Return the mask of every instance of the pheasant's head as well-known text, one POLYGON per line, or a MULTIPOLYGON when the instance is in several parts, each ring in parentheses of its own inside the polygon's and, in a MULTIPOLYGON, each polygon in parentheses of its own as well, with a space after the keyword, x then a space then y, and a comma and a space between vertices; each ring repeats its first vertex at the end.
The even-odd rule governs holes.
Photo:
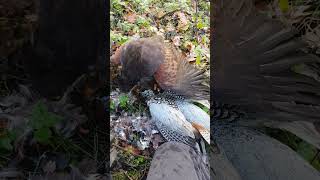
POLYGON ((149 100, 155 95, 153 91, 149 89, 150 90, 146 90, 142 92, 141 91, 141 96, 147 100, 149 100))

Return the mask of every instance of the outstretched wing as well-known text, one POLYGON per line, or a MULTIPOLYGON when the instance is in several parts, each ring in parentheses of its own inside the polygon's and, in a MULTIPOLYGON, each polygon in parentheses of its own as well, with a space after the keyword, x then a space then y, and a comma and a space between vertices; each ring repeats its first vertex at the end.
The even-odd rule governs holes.
POLYGON ((202 71, 196 68, 190 64, 185 60, 181 60, 178 65, 178 69, 176 79, 176 83, 172 90, 178 93, 186 96, 192 98, 196 99, 209 100, 210 98, 210 88, 208 84, 205 82, 209 79, 204 75, 204 71, 202 71))
POLYGON ((159 70, 155 74, 155 78, 160 87, 167 90, 171 90, 177 93, 177 94, 184 95, 190 98, 199 99, 204 99, 209 100, 210 94, 209 85, 205 83, 208 78, 204 75, 204 71, 200 70, 188 63, 176 49, 170 44, 166 44, 164 51, 165 58, 164 59, 164 63, 159 66, 159 70))
POLYGON ((320 117, 320 90, 320 83, 309 77, 293 72, 291 69, 294 65, 306 62, 320 62, 318 57, 305 53, 299 50, 306 45, 299 38, 295 37, 295 30, 285 27, 282 23, 276 20, 270 19, 266 16, 258 13, 254 7, 252 0, 216 0, 214 4, 216 13, 213 24, 215 25, 213 36, 213 64, 212 91, 213 99, 219 101, 226 103, 239 105, 247 111, 249 117, 270 118, 274 120, 292 120, 319 121, 320 117))

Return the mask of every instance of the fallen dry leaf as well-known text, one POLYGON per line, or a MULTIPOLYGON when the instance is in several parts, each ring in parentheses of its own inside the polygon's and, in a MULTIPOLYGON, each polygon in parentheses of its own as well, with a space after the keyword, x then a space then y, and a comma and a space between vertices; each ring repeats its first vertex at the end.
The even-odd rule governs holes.
POLYGON ((133 12, 128 12, 130 13, 126 14, 125 19, 127 21, 130 23, 134 23, 136 21, 137 17, 137 15, 133 12))
POLYGON ((112 148, 110 152, 110 168, 117 157, 118 153, 119 152, 115 149, 117 148, 112 148))
POLYGON ((178 17, 179 18, 178 27, 177 27, 179 31, 183 31, 187 30, 189 26, 187 17, 185 15, 183 12, 177 12, 176 14, 178 17))
POLYGON ((190 52, 192 52, 193 51, 195 47, 193 43, 189 41, 187 41, 184 43, 184 47, 190 52))
POLYGON ((182 36, 175 36, 172 40, 174 45, 177 47, 181 45, 181 40, 182 36))
POLYGON ((53 173, 56 169, 56 163, 53 161, 49 161, 42 167, 44 168, 42 168, 45 173, 48 174, 49 173, 53 173))

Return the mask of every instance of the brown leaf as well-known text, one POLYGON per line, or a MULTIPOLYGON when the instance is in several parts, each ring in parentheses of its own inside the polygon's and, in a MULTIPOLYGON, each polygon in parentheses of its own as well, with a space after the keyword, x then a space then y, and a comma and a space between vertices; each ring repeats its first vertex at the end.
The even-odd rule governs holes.
POLYGON ((128 12, 130 13, 126 14, 125 19, 127 21, 130 23, 134 23, 136 21, 137 15, 133 12, 128 12))
POLYGON ((86 129, 82 127, 80 127, 79 130, 80 133, 85 134, 87 134, 91 131, 88 129, 86 129))
POLYGON ((187 49, 188 49, 189 52, 192 52, 193 51, 195 47, 193 43, 189 41, 188 41, 184 43, 184 47, 187 49))
POLYGON ((89 174, 96 172, 96 164, 95 160, 87 158, 85 158, 81 160, 77 166, 79 170, 83 175, 87 176, 89 174))
POLYGON ((56 163, 53 161, 48 161, 42 168, 44 172, 48 174, 49 173, 53 173, 56 169, 56 163))
POLYGON ((158 19, 165 15, 166 13, 162 10, 161 9, 157 11, 156 16, 158 19))
POLYGON ((196 60, 196 55, 194 51, 193 51, 188 55, 190 56, 186 57, 186 60, 189 62, 195 62, 196 60))
POLYGON ((117 152, 116 148, 112 148, 110 152, 110 165, 111 167, 113 163, 116 159, 118 154, 118 150, 117 152))
POLYGON ((153 148, 156 149, 157 149, 162 142, 165 142, 163 138, 162 138, 160 134, 154 134, 152 140, 153 148))
POLYGON ((33 22, 31 23, 36 22, 38 21, 38 16, 35 14, 29 14, 31 15, 26 15, 25 17, 28 22, 33 22))
POLYGON ((127 145, 125 148, 125 150, 133 154, 137 155, 141 155, 141 151, 135 147, 131 145, 127 145))
POLYGON ((181 40, 182 36, 175 36, 172 40, 174 45, 178 47, 179 46, 181 45, 181 40))
POLYGON ((179 19, 178 25, 178 29, 179 31, 183 31, 187 30, 188 26, 188 20, 184 13, 182 12, 178 12, 176 13, 179 19))

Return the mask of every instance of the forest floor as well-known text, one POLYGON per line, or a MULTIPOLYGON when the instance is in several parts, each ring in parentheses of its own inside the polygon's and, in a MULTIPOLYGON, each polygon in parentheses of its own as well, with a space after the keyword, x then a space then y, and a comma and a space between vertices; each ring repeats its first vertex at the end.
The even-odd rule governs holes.
MULTIPOLYGON (((28 88, 28 76, 20 65, 9 61, 22 47, 25 42, 30 40, 36 26, 37 18, 35 1, 18 0, 18 1, 8 0, 8 6, 0 6, 0 130, 0 178, 25 179, 25 178, 36 179, 46 176, 53 179, 76 177, 80 179, 98 179, 98 169, 111 170, 113 179, 125 179, 134 180, 145 179, 155 150, 164 141, 150 121, 146 106, 132 95, 121 92, 115 83, 111 82, 110 106, 110 119, 100 122, 95 122, 93 117, 105 110, 103 105, 94 103, 99 102, 107 102, 107 94, 99 92, 88 98, 86 94, 78 97, 89 99, 77 105, 71 104, 67 99, 74 95, 81 78, 69 87, 63 96, 54 100, 42 98, 28 88), (110 122, 111 132, 105 132, 104 125, 110 122), (106 148, 111 140, 111 152, 106 148), (110 164, 105 158, 110 154, 110 164), (100 111, 96 111, 100 107, 100 111)), ((122 0, 112 0, 110 12, 110 54, 113 54, 118 47, 134 38, 147 37, 158 34, 162 34, 166 40, 174 44, 185 56, 189 62, 206 71, 207 75, 210 76, 210 23, 210 1, 183 0, 179 1, 141 0, 126 1, 122 0)), ((320 55, 320 12, 320 4, 316 1, 307 4, 303 1, 293 0, 290 6, 284 4, 269 6, 262 2, 257 6, 270 16, 281 19, 284 23, 298 27, 301 33, 310 46, 310 51, 320 55)), ((290 147, 297 152, 320 171, 320 156, 316 148, 288 132, 272 129, 266 129, 267 133, 290 147)), ((314 78, 320 80, 319 74, 313 74, 314 78)), ((117 74, 111 74, 113 78, 117 74)))
MULTIPOLYGON (((26 70, 25 63, 22 63, 25 58, 22 52, 26 46, 33 43, 34 34, 37 28, 39 18, 37 13, 39 0, 3 0, 0 5, 0 127, 0 179, 102 179, 107 177, 100 175, 106 173, 109 162, 107 158, 110 155, 107 147, 110 139, 109 134, 106 130, 108 119, 102 118, 107 106, 102 104, 109 95, 102 92, 95 92, 90 89, 82 88, 88 85, 90 75, 83 75, 73 83, 69 83, 69 87, 60 97, 44 98, 32 88, 32 82, 30 77, 26 70), (104 119, 104 121, 96 121, 99 119, 104 119)), ((50 87, 50 81, 45 84, 50 87)))
MULTIPOLYGON (((110 49, 111 55, 123 44, 133 39, 141 37, 149 37, 158 34, 163 35, 167 41, 175 45, 185 56, 188 61, 195 64, 198 68, 206 70, 207 75, 210 76, 210 29, 210 16, 209 12, 210 8, 210 3, 205 1, 179 1, 175 2, 169 1, 147 0, 143 1, 137 0, 131 1, 113 0, 111 8, 111 35, 110 49)), ((134 97, 129 94, 120 93, 115 84, 111 84, 112 90, 111 112, 112 116, 110 120, 113 137, 111 156, 113 158, 111 171, 114 179, 145 179, 153 154, 158 146, 163 142, 163 140, 152 124, 148 123, 149 117, 146 113, 146 107, 134 97)), ((271 17, 281 19, 287 26, 294 26, 298 28, 302 36, 310 46, 308 50, 316 54, 320 54, 319 47, 319 39, 313 37, 320 37, 320 33, 318 25, 320 16, 319 11, 320 4, 315 2, 310 3, 295 1, 275 3, 275 2, 269 4, 262 0, 257 2, 257 6, 261 11, 271 17)), ((289 132, 276 129, 266 128, 260 130, 275 138, 290 147, 299 154, 317 169, 320 170, 320 158, 318 155, 319 150, 296 136, 289 132)), ((319 79, 318 75, 313 75, 314 78, 319 79)))

